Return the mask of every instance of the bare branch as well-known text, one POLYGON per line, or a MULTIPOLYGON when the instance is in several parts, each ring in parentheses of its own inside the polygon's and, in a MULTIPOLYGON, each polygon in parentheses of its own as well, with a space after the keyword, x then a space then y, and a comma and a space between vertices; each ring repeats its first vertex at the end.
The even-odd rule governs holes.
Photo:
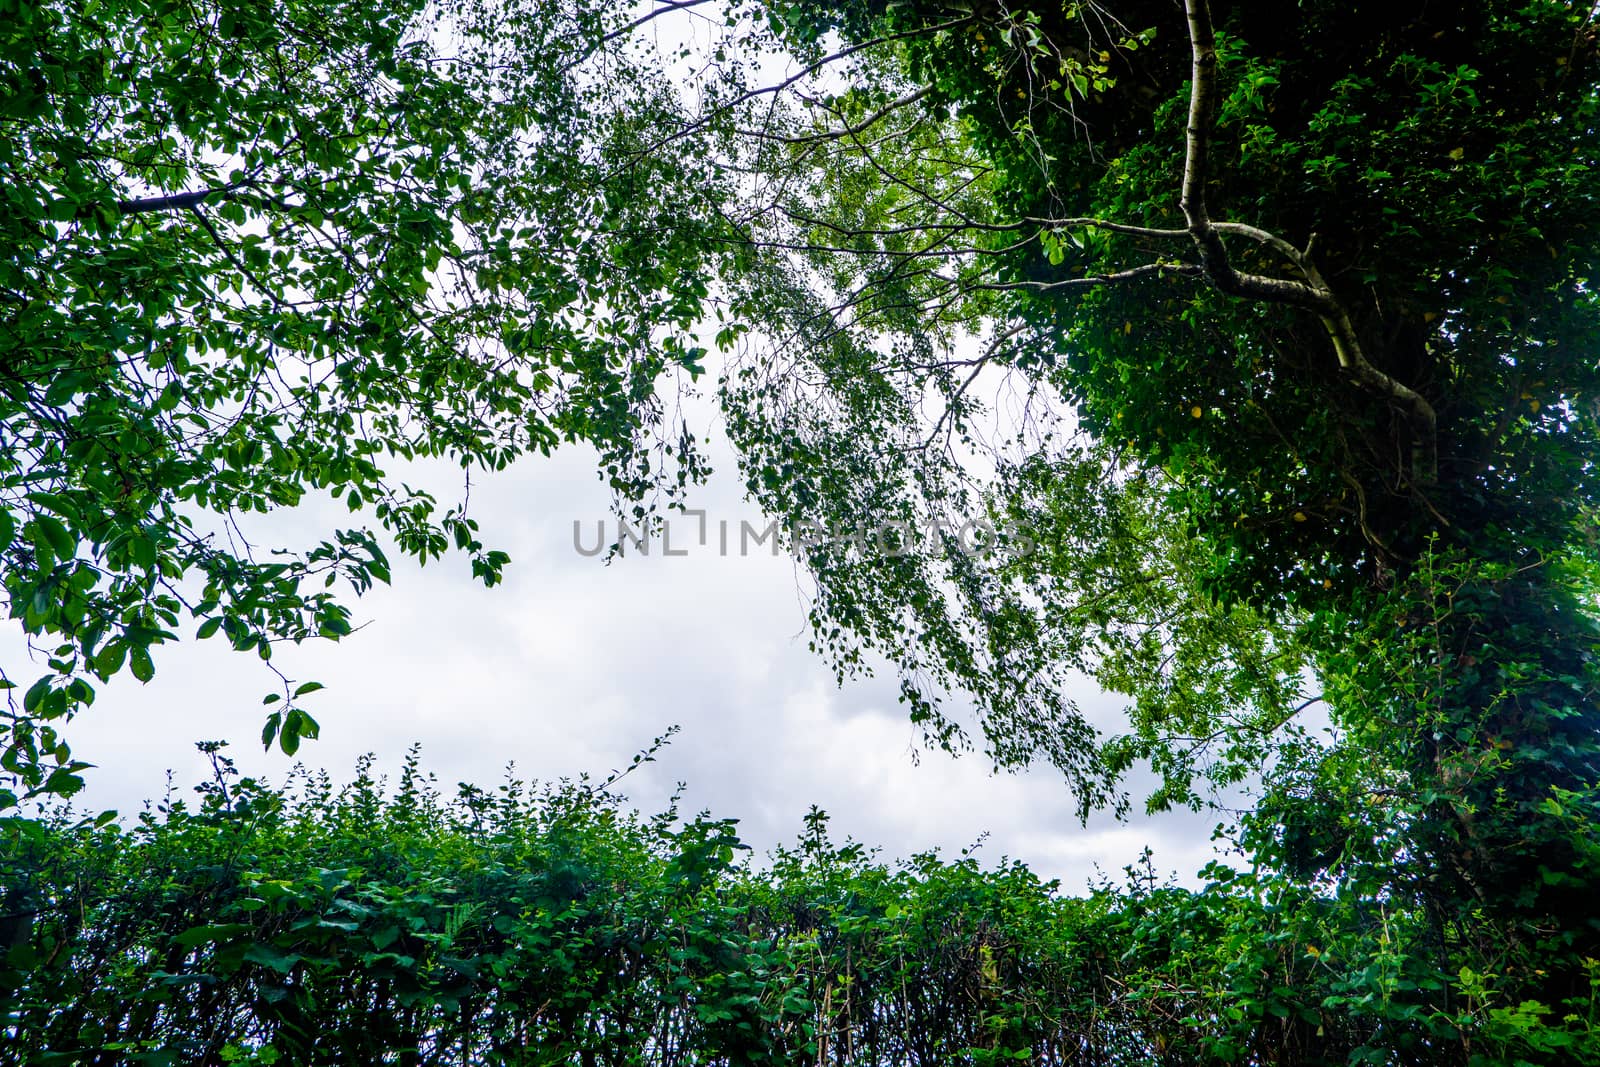
POLYGON ((926 451, 947 425, 952 433, 959 416, 959 405, 966 392, 988 364, 996 357, 1007 342, 1025 329, 1025 325, 1017 325, 996 335, 978 357, 970 361, 971 371, 948 398, 944 409, 922 444, 922 450, 926 451))
POLYGON ((915 103, 931 94, 932 86, 904 95, 853 125, 804 135, 786 137, 780 138, 784 143, 801 144, 842 139, 846 137, 852 138, 868 129, 895 111, 915 103))
POLYGON ((1048 218, 1026 217, 1025 222, 1053 228, 1098 229, 1120 234, 1166 240, 1188 238, 1191 232, 1186 229, 1173 229, 1155 228, 1131 225, 1102 219, 1082 217, 1062 218, 1048 218))
POLYGON ((713 0, 659 0, 659 4, 650 11, 607 33, 602 37, 600 43, 606 44, 635 30, 666 14, 702 6, 713 0))
POLYGON ((1114 272, 1048 282, 1026 281, 999 283, 973 283, 970 288, 995 291, 1016 290, 1029 290, 1037 292, 1049 292, 1077 288, 1091 288, 1119 284, 1151 276, 1199 277, 1205 274, 1203 265, 1179 262, 1158 261, 1114 272))
POLYGON ((825 56, 785 79, 774 84, 747 91, 715 107, 712 112, 646 147, 639 155, 647 155, 666 145, 690 136, 709 125, 717 115, 730 112, 740 105, 763 96, 779 94, 830 65, 881 45, 960 27, 976 20, 976 15, 969 15, 930 26, 915 28, 882 36, 847 47, 825 56))

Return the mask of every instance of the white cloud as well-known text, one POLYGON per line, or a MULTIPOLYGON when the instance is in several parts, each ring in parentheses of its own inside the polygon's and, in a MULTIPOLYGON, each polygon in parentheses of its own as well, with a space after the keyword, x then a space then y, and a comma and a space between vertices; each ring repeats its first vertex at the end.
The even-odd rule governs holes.
MULTIPOLYGON (((1209 819, 1181 814, 1122 825, 1101 817, 1080 828, 1062 780, 1047 768, 1021 775, 992 775, 981 756, 914 755, 914 733, 885 678, 835 687, 827 666, 808 652, 795 569, 788 559, 697 551, 684 558, 630 556, 607 565, 573 550, 571 522, 605 518, 608 501, 588 456, 577 452, 532 462, 473 485, 472 503, 487 541, 512 555, 505 585, 488 591, 469 577, 464 559, 450 557, 424 567, 395 558, 395 583, 359 601, 357 614, 367 625, 342 643, 278 649, 273 662, 295 678, 317 678, 329 686, 309 705, 323 725, 323 739, 301 748, 301 759, 340 778, 368 750, 393 770, 414 741, 443 782, 495 783, 508 760, 525 776, 547 779, 618 768, 671 723, 684 731, 657 763, 628 780, 628 796, 647 810, 662 805, 678 779, 688 782, 685 806, 741 819, 743 837, 761 851, 798 834, 801 817, 813 802, 831 812, 834 831, 898 857, 935 847, 951 854, 989 834, 980 857, 1015 857, 1076 890, 1098 867, 1116 873, 1150 843, 1159 867, 1190 874, 1209 857, 1209 819)), ((160 652, 156 679, 146 686, 121 677, 69 729, 76 751, 101 766, 89 773, 88 805, 129 811, 162 792, 167 767, 185 790, 203 771, 190 742, 223 738, 246 771, 280 778, 289 761, 260 749, 261 697, 274 682, 252 655, 232 654, 221 641, 190 641, 160 652)), ((258 523, 264 542, 316 538, 352 518, 330 502, 258 523)), ((722 471, 696 500, 716 519, 756 519, 731 472, 722 471)), ((1105 714, 1106 699, 1091 692, 1084 698, 1105 714)))

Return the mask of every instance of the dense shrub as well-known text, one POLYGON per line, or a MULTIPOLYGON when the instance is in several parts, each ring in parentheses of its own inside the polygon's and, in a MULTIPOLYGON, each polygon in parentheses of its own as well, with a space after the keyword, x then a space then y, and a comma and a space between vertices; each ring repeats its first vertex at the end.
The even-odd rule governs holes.
POLYGON ((1443 1062, 1460 1020, 1423 1007, 1446 981, 1417 964, 1418 923, 1404 912, 1362 907, 1214 864, 1202 891, 1161 884, 1147 863, 1123 883, 1069 898, 1015 862, 985 870, 971 854, 948 860, 930 853, 888 865, 857 843, 829 840, 826 815, 813 809, 796 844, 751 863, 730 820, 634 815, 608 786, 583 780, 531 787, 511 777, 494 793, 464 785, 447 798, 411 757, 391 789, 365 760, 349 785, 302 773, 282 789, 241 777, 212 745, 216 775, 193 804, 170 797, 131 825, 68 816, 3 824, 0 918, 0 1062, 20 1064, 579 1064, 1148 1064, 1443 1062))

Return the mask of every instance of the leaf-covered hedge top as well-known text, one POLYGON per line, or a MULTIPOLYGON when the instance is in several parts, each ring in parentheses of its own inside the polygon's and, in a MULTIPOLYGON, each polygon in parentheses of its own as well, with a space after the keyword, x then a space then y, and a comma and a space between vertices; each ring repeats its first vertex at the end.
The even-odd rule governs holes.
POLYGON ((223 758, 196 805, 171 798, 129 826, 62 819, 0 824, 4 955, 0 957, 0 1062, 40 1064, 107 1062, 478 1063, 994 1063, 1009 1059, 1122 1064, 1201 1035, 1186 1063, 1231 1063, 1269 1048, 1354 1048, 1373 1035, 1374 1019, 1344 1018, 1329 999, 1360 994, 1360 981, 1318 963, 1410 927, 1402 912, 1383 930, 1366 908, 1340 907, 1279 884, 1268 901, 1255 880, 1218 867, 1204 892, 1177 890, 1130 868, 1131 882, 1071 898, 1014 862, 984 869, 970 854, 950 861, 930 853, 888 864, 858 844, 830 841, 826 816, 814 809, 799 840, 758 863, 744 862, 732 820, 635 815, 587 780, 530 787, 511 779, 492 793, 466 786, 447 800, 412 758, 391 790, 364 764, 347 786, 305 774, 291 790, 234 778, 223 758))

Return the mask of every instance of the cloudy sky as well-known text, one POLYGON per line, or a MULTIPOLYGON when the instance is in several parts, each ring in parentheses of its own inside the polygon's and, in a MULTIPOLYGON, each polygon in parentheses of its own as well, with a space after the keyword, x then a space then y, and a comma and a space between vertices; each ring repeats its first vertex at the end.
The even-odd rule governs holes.
MULTIPOLYGON (((490 591, 472 579, 462 557, 422 567, 394 555, 394 582, 356 603, 360 631, 342 642, 275 648, 274 663, 294 677, 327 683, 307 704, 323 725, 323 738, 301 748, 302 761, 343 777, 365 751, 393 770, 414 741, 443 783, 495 784, 509 760, 532 779, 607 773, 675 723, 682 731, 657 762, 629 779, 626 793, 636 806, 658 811, 679 780, 687 783, 684 807, 740 819, 744 839, 759 851, 796 836, 810 804, 829 810, 835 831, 899 857, 935 846, 952 854, 989 834, 979 855, 992 862, 1011 855, 1076 891, 1099 869, 1115 875, 1149 844, 1159 867, 1191 876, 1211 855, 1212 815, 1177 814, 1119 824, 1107 817, 1080 827, 1067 789, 1051 770, 994 775, 980 753, 956 759, 937 751, 919 753, 890 676, 836 686, 825 664, 807 650, 801 578, 790 559, 760 551, 744 556, 691 545, 686 557, 630 556, 609 564, 576 551, 572 523, 582 520, 586 547, 595 544, 595 522, 608 519, 608 497, 588 453, 575 449, 474 481, 470 505, 488 543, 512 555, 506 583, 490 591)), ((220 738, 247 772, 280 778, 291 761, 259 746, 263 696, 276 682, 254 656, 232 653, 223 641, 185 641, 158 654, 156 679, 142 686, 124 672, 69 729, 76 755, 96 762, 83 803, 128 813, 165 790, 167 770, 186 791, 204 772, 192 742, 220 738)), ((256 543, 307 545, 353 519, 338 505, 321 501, 251 526, 256 543)), ((726 457, 692 502, 707 509, 710 523, 760 522, 726 457)), ((1102 722, 1116 723, 1118 702, 1088 690, 1079 699, 1102 722)), ((419 471, 447 501, 460 491, 458 471, 419 471)), ((14 668, 21 642, 8 633, 4 660, 14 668)))
MULTIPOLYGON (((526 779, 607 774, 674 724, 682 731, 655 763, 627 779, 627 797, 644 811, 660 811, 680 780, 687 784, 682 807, 740 819, 742 835, 758 852, 796 836, 813 803, 830 812, 833 830, 898 858, 933 847, 954 854, 984 838, 980 859, 1016 858, 1075 892, 1100 871, 1116 876, 1148 846, 1158 867, 1187 881, 1214 854, 1211 834, 1217 815, 1181 813, 1078 824, 1071 795, 1053 770, 994 774, 980 752, 959 758, 918 748, 891 674, 837 686, 825 663, 808 651, 802 578, 790 558, 693 546, 686 557, 632 556, 606 564, 575 549, 573 522, 582 522, 582 545, 594 546, 596 521, 615 533, 592 453, 576 448, 473 481, 470 506, 486 544, 511 554, 506 583, 490 591, 472 578, 465 557, 449 557, 423 568, 391 551, 394 582, 355 604, 359 631, 342 642, 274 648, 274 664, 293 678, 327 684, 305 704, 322 724, 322 739, 302 746, 298 760, 344 778, 363 752, 393 771, 414 742, 442 783, 496 784, 510 761, 526 779)), ((260 747, 261 697, 279 686, 253 653, 237 655, 220 638, 159 649, 154 680, 143 686, 124 671, 68 729, 75 756, 95 762, 81 806, 132 813, 174 783, 185 792, 206 773, 193 742, 224 739, 244 772, 280 779, 292 761, 260 747)), ((696 429, 719 464, 714 477, 691 498, 711 523, 765 525, 744 491, 709 410, 696 429)), ((247 524, 256 546, 308 547, 358 520, 333 501, 318 501, 247 524)), ((459 499, 461 473, 446 466, 400 471, 389 472, 428 486, 447 504, 459 499)), ((1097 723, 1116 728, 1120 703, 1086 686, 1076 699, 1097 723)), ((19 632, 0 630, 0 662, 16 677, 30 677, 19 632)), ((690 27, 661 21, 648 28, 676 43, 690 27)))

